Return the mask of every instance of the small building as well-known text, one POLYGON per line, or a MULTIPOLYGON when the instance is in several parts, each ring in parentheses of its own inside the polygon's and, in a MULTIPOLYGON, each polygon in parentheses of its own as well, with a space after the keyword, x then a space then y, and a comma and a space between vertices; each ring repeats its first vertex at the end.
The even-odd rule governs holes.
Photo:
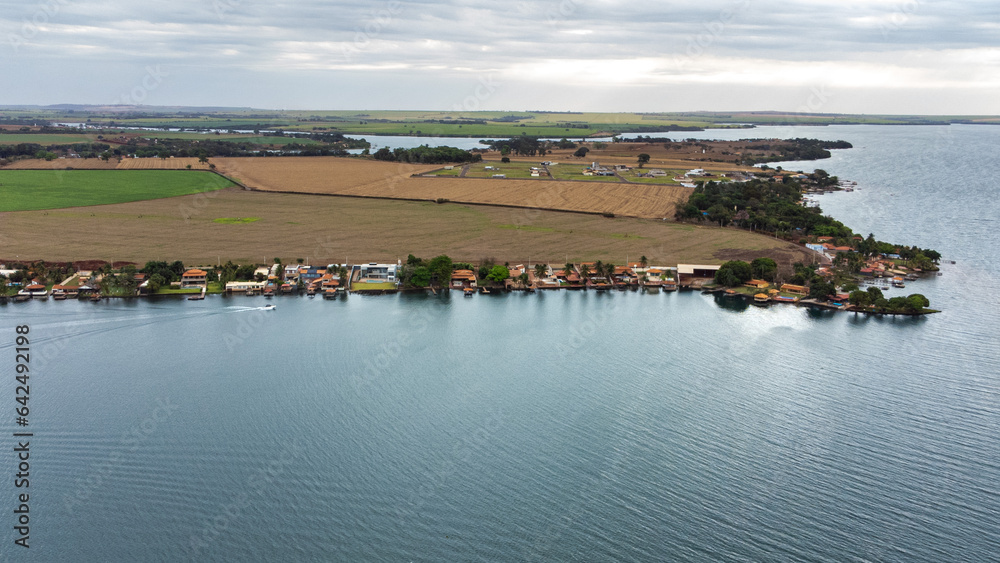
POLYGON ((312 266, 304 266, 299 268, 298 279, 307 285, 308 285, 326 274, 327 270, 312 266))
POLYGON ((789 284, 783 284, 780 288, 780 292, 802 295, 808 295, 808 290, 805 286, 789 284))
POLYGON ((474 273, 472 270, 462 269, 452 271, 450 282, 450 288, 456 289, 477 288, 477 281, 474 273))
POLYGON ((38 283, 31 283, 26 286, 22 290, 17 293, 20 295, 27 295, 33 297, 48 297, 48 292, 45 285, 38 283))
POLYGON ((714 279, 715 273, 719 270, 721 266, 717 265, 678 264, 677 268, 678 276, 678 280, 681 285, 687 285, 697 281, 701 281, 714 279))
POLYGON ((744 284, 744 286, 759 289, 766 289, 770 285, 768 281, 756 279, 751 279, 744 284))
POLYGON ((182 274, 181 283, 181 288, 202 288, 207 286, 207 272, 200 269, 190 269, 182 274))
POLYGON ((234 281, 226 283, 225 290, 230 293, 257 292, 261 291, 265 288, 266 282, 246 281, 234 281))
POLYGON ((385 264, 369 263, 367 264, 358 266, 361 280, 396 282, 397 264, 385 264))

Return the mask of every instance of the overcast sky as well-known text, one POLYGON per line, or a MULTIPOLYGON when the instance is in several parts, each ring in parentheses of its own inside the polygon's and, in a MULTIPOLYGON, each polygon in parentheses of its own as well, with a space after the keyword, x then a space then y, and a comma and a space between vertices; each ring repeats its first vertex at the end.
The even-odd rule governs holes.
POLYGON ((1000 1, 830 0, 655 2, 607 0, 555 0, 498 2, 393 0, 369 2, 254 0, 144 1, 45 0, 41 2, 0 0, 0 104, 115 103, 303 109, 455 109, 612 111, 769 110, 867 113, 1000 114, 1000 1))

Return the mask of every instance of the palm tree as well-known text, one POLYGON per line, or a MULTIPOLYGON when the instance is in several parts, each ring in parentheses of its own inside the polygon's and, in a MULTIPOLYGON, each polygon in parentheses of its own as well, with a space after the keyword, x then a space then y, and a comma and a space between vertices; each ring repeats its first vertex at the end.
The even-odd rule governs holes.
POLYGON ((644 254, 640 259, 640 264, 643 269, 647 268, 648 262, 647 258, 644 254))
POLYGON ((589 277, 590 273, 589 267, 585 264, 582 264, 579 270, 581 277, 585 279, 584 280, 589 277))
POLYGON ((546 277, 548 270, 546 265, 541 263, 537 263, 534 268, 535 277, 540 279, 546 277))
POLYGON ((564 273, 567 278, 574 271, 574 267, 572 263, 567 262, 564 266, 564 273))
POLYGON ((598 260, 595 264, 595 274, 599 277, 600 277, 604 276, 605 272, 604 266, 602 261, 598 260))

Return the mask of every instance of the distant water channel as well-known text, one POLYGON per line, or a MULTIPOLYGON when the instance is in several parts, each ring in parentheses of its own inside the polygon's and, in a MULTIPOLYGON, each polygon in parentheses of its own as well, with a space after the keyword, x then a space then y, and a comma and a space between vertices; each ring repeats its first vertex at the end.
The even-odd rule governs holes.
MULTIPOLYGON (((12 364, 14 325, 31 324, 32 549, 14 548, 9 524, 15 491, 9 477, 1 499, 7 531, 0 552, 3 561, 900 561, 992 561, 1000 551, 1000 350, 998 337, 997 155, 1000 127, 858 127, 793 128, 782 136, 843 138, 856 145, 827 161, 808 164, 859 182, 859 191, 821 196, 823 209, 865 234, 936 248, 946 257, 941 275, 909 284, 904 293, 923 292, 943 313, 924 318, 873 318, 783 306, 760 308, 696 293, 665 294, 570 292, 462 297, 403 295, 325 301, 303 297, 275 298, 276 310, 263 312, 264 298, 29 303, 0 305, 0 350, 12 364)), ((13 378, 9 370, 0 387, 5 435, 13 433, 13 378)), ((17 472, 7 437, 0 469, 8 477, 17 472)), ((732 133, 774 136, 762 128, 732 133)))

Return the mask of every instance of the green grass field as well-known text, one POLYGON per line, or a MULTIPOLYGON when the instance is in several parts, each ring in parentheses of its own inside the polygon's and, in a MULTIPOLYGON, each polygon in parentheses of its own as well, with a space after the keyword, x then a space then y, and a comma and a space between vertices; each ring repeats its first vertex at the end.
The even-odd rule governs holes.
POLYGON ((571 180, 601 182, 621 183, 620 179, 614 176, 583 176, 583 172, 590 164, 568 164, 564 163, 550 166, 548 168, 554 179, 561 180, 571 180))
POLYGON ((466 176, 468 178, 490 178, 496 174, 503 174, 509 179, 549 179, 548 175, 544 175, 544 170, 541 171, 543 175, 536 177, 532 177, 530 168, 533 166, 538 168, 542 168, 539 164, 535 163, 521 162, 516 161, 508 163, 504 163, 493 161, 488 162, 480 162, 471 165, 466 176), (486 170, 487 165, 495 169, 492 170, 486 170))
POLYGON ((0 134, 0 144, 11 145, 25 143, 33 143, 45 146, 56 144, 69 144, 95 142, 101 142, 96 139, 96 135, 90 136, 79 134, 68 134, 64 135, 56 134, 25 134, 21 133, 11 134, 0 134))
POLYGON ((218 218, 214 219, 214 223, 227 224, 243 224, 255 222, 260 220, 260 217, 243 217, 241 218, 218 218))
POLYGON ((676 176, 683 176, 687 170, 671 169, 664 169, 663 167, 650 166, 641 169, 634 167, 627 171, 621 172, 621 175, 629 181, 632 182, 648 184, 661 184, 680 185, 672 179, 676 176), (668 175, 664 177, 639 177, 638 174, 647 172, 652 169, 657 169, 662 170, 668 175))
POLYGON ((143 133, 143 138, 151 139, 207 140, 246 143, 261 145, 285 145, 293 143, 298 143, 304 145, 317 145, 321 143, 311 139, 282 136, 255 136, 243 134, 232 135, 228 134, 210 134, 194 132, 169 132, 159 132, 143 133))
POLYGON ((193 194, 226 188, 235 185, 221 176, 207 172, 160 170, 5 170, 0 172, 0 212, 38 210, 131 202, 193 194))

